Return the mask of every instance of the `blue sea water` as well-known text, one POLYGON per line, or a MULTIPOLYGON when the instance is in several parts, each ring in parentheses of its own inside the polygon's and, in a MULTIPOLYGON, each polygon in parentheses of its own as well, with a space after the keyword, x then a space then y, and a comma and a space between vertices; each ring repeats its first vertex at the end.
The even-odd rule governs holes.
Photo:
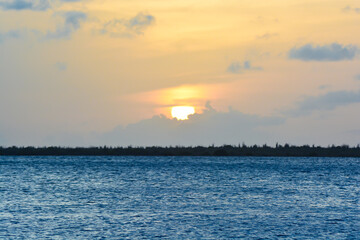
POLYGON ((0 239, 208 239, 360 239, 360 159, 350 158, 266 158, 244 157, 0 157, 0 239))

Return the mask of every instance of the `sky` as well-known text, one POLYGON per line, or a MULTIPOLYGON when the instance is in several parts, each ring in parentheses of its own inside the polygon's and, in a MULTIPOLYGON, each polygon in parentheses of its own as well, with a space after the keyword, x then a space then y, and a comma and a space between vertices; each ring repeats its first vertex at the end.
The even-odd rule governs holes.
POLYGON ((123 146, 181 145, 266 144, 271 145, 288 143, 296 145, 311 144, 319 145, 340 144, 356 145, 360 143, 360 2, 353 0, 180 0, 0 0, 0 145, 5 146, 89 146, 100 145, 123 146), (193 106, 196 113, 181 121, 171 116, 171 109, 176 106, 193 106))

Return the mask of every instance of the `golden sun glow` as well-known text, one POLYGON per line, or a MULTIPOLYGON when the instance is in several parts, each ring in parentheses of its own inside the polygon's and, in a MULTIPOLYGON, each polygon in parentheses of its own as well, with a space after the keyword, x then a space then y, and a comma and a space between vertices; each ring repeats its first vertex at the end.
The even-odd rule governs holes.
POLYGON ((190 106, 175 106, 177 107, 172 107, 172 112, 171 110, 172 117, 177 119, 180 120, 187 120, 189 115, 194 114, 195 112, 195 108, 190 106))

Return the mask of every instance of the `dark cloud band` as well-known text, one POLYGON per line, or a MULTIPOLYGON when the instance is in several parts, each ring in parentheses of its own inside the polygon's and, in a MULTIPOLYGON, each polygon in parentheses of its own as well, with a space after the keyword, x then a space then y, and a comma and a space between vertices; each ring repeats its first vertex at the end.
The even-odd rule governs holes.
POLYGON ((298 48, 293 48, 289 51, 288 55, 290 59, 295 59, 303 61, 335 61, 350 60, 354 59, 356 55, 358 50, 356 46, 352 45, 348 45, 344 46, 337 43, 333 43, 329 45, 319 46, 314 46, 310 44, 307 44, 298 48))

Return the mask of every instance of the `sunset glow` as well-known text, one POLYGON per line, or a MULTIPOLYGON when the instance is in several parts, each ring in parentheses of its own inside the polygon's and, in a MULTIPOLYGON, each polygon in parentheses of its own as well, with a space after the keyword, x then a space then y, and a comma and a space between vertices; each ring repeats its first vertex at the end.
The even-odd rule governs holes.
POLYGON ((195 108, 190 106, 175 106, 177 107, 172 107, 172 112, 171 110, 172 117, 177 119, 178 120, 187 120, 189 115, 194 114, 195 112, 195 108))
POLYGON ((171 1, 137 0, 126 1, 122 0, 0 0, 0 106, 2 117, 0 124, 0 146, 52 145, 81 146, 112 144, 117 145, 192 145, 253 143, 260 144, 275 144, 281 140, 294 144, 359 144, 360 98, 360 34, 358 30, 360 18, 360 1, 310 0, 207 1, 175 0, 171 1), (196 110, 196 117, 191 117, 183 124, 173 119, 185 120, 196 110), (185 134, 180 126, 186 126, 191 134, 185 134), (170 129, 174 132, 169 134, 158 135, 170 129), (159 142, 153 141, 152 130, 159 142), (131 129, 141 129, 138 133, 131 129))

